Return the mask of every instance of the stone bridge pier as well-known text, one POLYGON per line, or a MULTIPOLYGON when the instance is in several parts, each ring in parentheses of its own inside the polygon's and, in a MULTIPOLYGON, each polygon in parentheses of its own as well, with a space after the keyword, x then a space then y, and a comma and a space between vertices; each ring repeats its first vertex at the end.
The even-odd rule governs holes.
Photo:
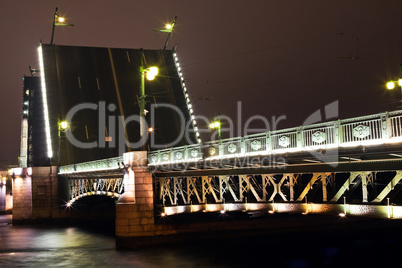
POLYGON ((37 167, 15 168, 12 171, 12 175, 13 187, 12 191, 13 195, 13 218, 12 220, 13 224, 26 224, 50 221, 55 221, 59 219, 64 219, 68 217, 65 211, 60 209, 59 199, 60 185, 57 173, 57 166, 49 166, 47 167, 37 167))
POLYGON ((124 162, 126 170, 124 180, 124 186, 125 190, 118 200, 116 207, 116 246, 119 248, 124 248, 131 244, 133 239, 147 241, 155 236, 154 201, 152 173, 147 169, 147 154, 144 150, 140 152, 132 152, 124 154, 124 162))

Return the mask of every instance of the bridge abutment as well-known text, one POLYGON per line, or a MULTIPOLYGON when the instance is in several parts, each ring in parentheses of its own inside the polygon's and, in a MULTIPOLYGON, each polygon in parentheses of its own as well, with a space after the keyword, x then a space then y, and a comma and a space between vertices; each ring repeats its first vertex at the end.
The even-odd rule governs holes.
POLYGON ((50 167, 38 167, 14 168, 12 177, 13 179, 13 224, 25 224, 50 221, 57 219, 67 218, 67 215, 59 207, 59 193, 57 171, 57 167, 52 166, 50 167))

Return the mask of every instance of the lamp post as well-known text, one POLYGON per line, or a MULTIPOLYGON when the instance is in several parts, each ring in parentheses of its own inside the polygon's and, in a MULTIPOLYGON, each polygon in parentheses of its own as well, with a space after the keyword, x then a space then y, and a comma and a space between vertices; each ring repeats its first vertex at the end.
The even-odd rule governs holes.
POLYGON ((52 32, 50 44, 51 46, 53 43, 54 36, 55 26, 66 26, 73 27, 74 25, 75 24, 71 24, 65 23, 65 18, 61 16, 59 16, 57 12, 58 12, 58 8, 56 7, 54 15, 53 23, 52 28, 52 32))
POLYGON ((165 29, 154 29, 154 31, 160 32, 164 32, 168 33, 168 36, 164 46, 163 50, 166 50, 167 45, 173 30, 174 26, 176 23, 177 16, 175 16, 174 21, 172 23, 168 24, 165 25, 165 29))
POLYGON ((218 129, 218 137, 220 141, 221 137, 221 124, 220 120, 216 120, 216 121, 211 122, 209 126, 211 130, 212 129, 218 129))
POLYGON ((58 120, 58 152, 57 150, 58 158, 58 165, 60 165, 60 154, 61 138, 61 134, 62 130, 64 132, 68 129, 69 125, 67 121, 62 121, 58 120))
POLYGON ((397 85, 402 88, 402 64, 400 64, 400 78, 396 81, 391 81, 387 82, 386 86, 388 90, 390 90, 394 89, 397 85))
POLYGON ((145 90, 145 77, 149 80, 154 80, 155 77, 158 73, 158 68, 154 66, 153 67, 145 68, 144 66, 144 62, 143 58, 144 58, 143 52, 140 53, 142 53, 141 58, 141 65, 139 71, 140 71, 141 81, 141 85, 139 101, 140 113, 140 138, 142 139, 147 130, 146 128, 146 124, 145 117, 146 113, 145 106, 146 102, 145 97, 146 99, 145 90))

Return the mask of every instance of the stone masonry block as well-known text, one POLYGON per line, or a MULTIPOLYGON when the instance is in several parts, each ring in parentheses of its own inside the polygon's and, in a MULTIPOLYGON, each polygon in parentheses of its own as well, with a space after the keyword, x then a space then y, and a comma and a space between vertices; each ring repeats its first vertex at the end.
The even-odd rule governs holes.
POLYGON ((144 232, 151 231, 153 232, 154 230, 154 225, 145 225, 144 224, 143 229, 144 232))
POLYGON ((127 220, 129 219, 118 219, 117 217, 116 222, 116 226, 128 226, 129 221, 127 220))
POLYGON ((143 230, 143 226, 139 225, 135 225, 133 226, 129 226, 129 232, 142 232, 143 230))
POLYGON ((140 217, 140 214, 137 212, 127 212, 126 217, 128 219, 136 219, 140 217))
POLYGON ((129 218, 128 221, 129 225, 131 226, 135 225, 139 225, 140 219, 138 218, 129 218))
POLYGON ((153 226, 154 222, 154 218, 140 218, 140 224, 143 225, 150 225, 152 224, 153 226))
POLYGON ((153 197, 153 193, 150 191, 136 191, 135 196, 139 198, 142 197, 153 197))
POLYGON ((143 184, 144 183, 144 179, 141 177, 139 177, 136 173, 135 175, 135 185, 137 186, 139 184, 143 184))
POLYGON ((153 185, 151 184, 137 184, 136 187, 136 191, 153 191, 153 185))

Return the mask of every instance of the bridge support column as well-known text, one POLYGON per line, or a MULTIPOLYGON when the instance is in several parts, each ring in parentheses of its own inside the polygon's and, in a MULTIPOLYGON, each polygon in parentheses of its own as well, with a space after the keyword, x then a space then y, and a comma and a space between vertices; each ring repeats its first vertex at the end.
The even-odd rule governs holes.
POLYGON ((322 184, 323 200, 323 202, 327 202, 327 185, 328 173, 327 175, 323 175, 321 180, 322 184))
POLYGON ((124 154, 124 163, 127 167, 127 174, 125 177, 125 187, 127 187, 124 194, 120 197, 116 206, 116 248, 125 248, 132 247, 132 244, 141 245, 141 243, 149 243, 155 235, 155 231, 153 191, 152 173, 147 168, 147 153, 142 151, 140 152, 132 152, 124 154))
POLYGON ((369 173, 368 172, 367 176, 363 175, 361 176, 362 186, 362 202, 368 202, 368 198, 367 185, 367 177, 369 173))
POLYGON ((67 217, 66 213, 59 208, 59 192, 57 172, 57 167, 54 166, 50 167, 39 167, 17 168, 13 168, 13 224, 24 224, 37 223, 55 220, 56 219, 66 219, 67 217))

